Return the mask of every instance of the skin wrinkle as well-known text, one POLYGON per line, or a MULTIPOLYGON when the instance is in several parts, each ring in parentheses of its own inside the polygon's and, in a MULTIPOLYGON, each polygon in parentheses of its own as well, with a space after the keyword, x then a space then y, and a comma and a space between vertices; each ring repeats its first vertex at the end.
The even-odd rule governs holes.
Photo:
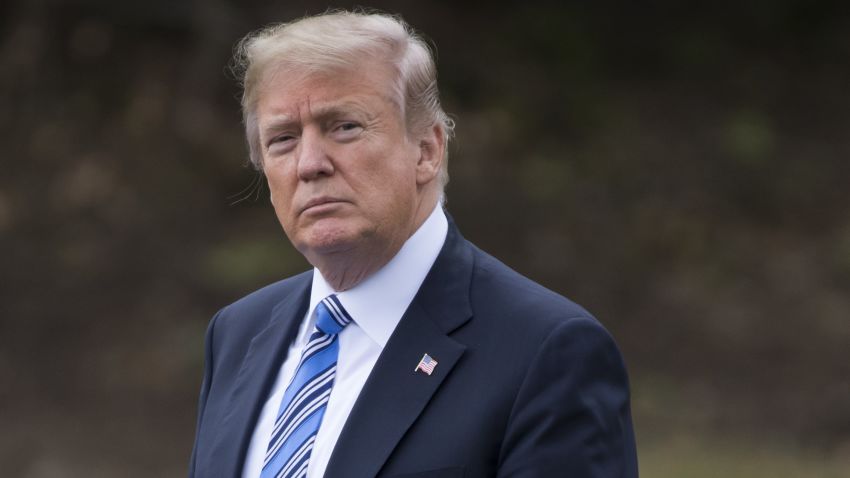
MULTIPOLYGON (((280 77, 287 77, 292 84, 301 83, 309 80, 338 78, 342 76, 351 75, 365 64, 372 63, 374 68, 383 68, 390 69, 396 76, 400 74, 398 67, 392 62, 368 55, 361 55, 360 64, 343 65, 339 64, 327 65, 316 64, 298 65, 297 63, 283 62, 274 67, 270 67, 259 81, 250 109, 256 111, 261 97, 267 93, 269 88, 280 84, 280 77)), ((374 92, 386 101, 391 103, 397 107, 402 117, 408 122, 404 99, 404 89, 400 78, 394 78, 386 89, 393 94, 387 94, 383 91, 374 92)))
MULTIPOLYGON (((323 124, 329 123, 334 119, 340 120, 344 118, 357 119, 352 116, 362 116, 362 122, 369 126, 374 126, 376 119, 368 113, 368 109, 356 99, 340 103, 315 107, 310 107, 310 99, 308 96, 306 110, 310 111, 310 116, 316 118, 316 122, 323 124)), ((285 132, 289 129, 295 129, 300 130, 301 116, 299 107, 299 114, 293 115, 284 113, 268 119, 265 125, 261 126, 261 143, 268 150, 268 142, 278 135, 285 132)))

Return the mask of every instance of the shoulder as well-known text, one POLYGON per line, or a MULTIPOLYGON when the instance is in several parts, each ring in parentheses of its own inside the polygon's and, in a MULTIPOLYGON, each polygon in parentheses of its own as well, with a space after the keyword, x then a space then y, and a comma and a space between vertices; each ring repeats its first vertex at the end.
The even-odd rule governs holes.
POLYGON ((492 312, 501 311, 500 316, 523 317, 523 323, 545 327, 553 327, 568 319, 583 318, 590 322, 597 323, 595 318, 583 307, 562 295, 551 290, 515 271, 491 255, 470 244, 473 252, 474 262, 471 289, 471 295, 478 309, 484 307, 492 312))
POLYGON ((574 355, 573 359, 588 352, 587 347, 600 347, 610 353, 618 355, 616 343, 604 326, 584 307, 522 275, 492 256, 469 244, 473 252, 473 266, 470 287, 470 296, 473 313, 472 328, 479 334, 485 336, 503 350, 511 350, 518 361, 517 365, 522 368, 521 363, 528 365, 546 348, 562 349, 574 355))
POLYGON ((227 331, 227 333, 238 333, 242 331, 249 333, 258 331, 265 327, 275 307, 284 300, 294 295, 301 295, 308 291, 312 277, 312 271, 310 270, 268 285, 250 293, 245 296, 222 308, 213 318, 210 328, 215 328, 217 334, 227 331))
POLYGON ((243 312, 249 312, 255 310, 269 310, 275 306, 285 297, 291 294, 304 292, 304 286, 308 286, 311 282, 313 272, 310 270, 265 286, 244 296, 225 307, 224 310, 237 310, 243 312))

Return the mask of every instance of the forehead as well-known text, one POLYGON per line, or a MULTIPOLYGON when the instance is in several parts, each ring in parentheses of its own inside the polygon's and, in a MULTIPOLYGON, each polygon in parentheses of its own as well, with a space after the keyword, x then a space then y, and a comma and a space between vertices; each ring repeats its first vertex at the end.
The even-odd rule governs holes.
POLYGON ((382 64, 367 64, 360 68, 336 68, 318 71, 282 66, 270 71, 259 88, 257 100, 257 111, 259 116, 299 114, 306 110, 349 107, 360 105, 362 107, 376 107, 383 103, 401 107, 400 96, 392 69, 382 64))

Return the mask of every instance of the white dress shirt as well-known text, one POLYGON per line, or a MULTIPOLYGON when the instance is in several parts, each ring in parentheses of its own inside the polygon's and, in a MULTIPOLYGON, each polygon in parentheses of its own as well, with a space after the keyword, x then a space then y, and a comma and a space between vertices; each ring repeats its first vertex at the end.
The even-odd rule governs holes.
MULTIPOLYGON (((444 244, 448 228, 447 219, 439 203, 426 221, 405 243, 393 259, 382 268, 353 288, 336 294, 353 320, 339 335, 339 353, 335 381, 310 459, 307 472, 307 478, 318 478, 323 476, 334 447, 350 412, 375 363, 395 328, 416 294, 444 244)), ((315 308, 322 299, 335 292, 318 270, 314 269, 309 307, 294 341, 290 346, 269 397, 263 407, 250 442, 243 471, 243 478, 259 478, 265 454, 283 394, 294 374, 303 349, 315 324, 315 308)))

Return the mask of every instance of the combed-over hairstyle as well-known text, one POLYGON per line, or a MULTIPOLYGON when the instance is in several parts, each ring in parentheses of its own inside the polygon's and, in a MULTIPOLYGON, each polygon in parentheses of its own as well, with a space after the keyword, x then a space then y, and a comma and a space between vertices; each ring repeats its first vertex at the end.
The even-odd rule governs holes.
POLYGON ((248 34, 238 44, 234 58, 234 67, 243 84, 242 109, 251 163, 259 170, 263 169, 261 148, 256 113, 259 87, 266 76, 271 70, 292 68, 308 73, 322 73, 359 67, 365 58, 389 62, 397 74, 396 90, 408 134, 417 134, 436 125, 441 125, 444 137, 444 159, 440 176, 441 188, 448 182, 447 168, 447 144, 453 133, 454 123, 443 110, 440 104, 435 63, 432 52, 424 40, 400 18, 383 14, 342 11, 332 11, 324 14, 303 18, 294 22, 273 25, 248 34))

